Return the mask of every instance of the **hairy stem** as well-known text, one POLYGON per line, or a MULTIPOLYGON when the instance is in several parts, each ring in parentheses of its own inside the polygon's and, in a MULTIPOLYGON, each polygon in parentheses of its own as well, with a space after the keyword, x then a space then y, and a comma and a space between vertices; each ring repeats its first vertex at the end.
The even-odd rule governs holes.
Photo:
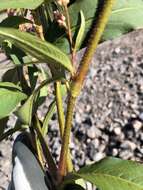
POLYGON ((83 85, 83 83, 89 69, 91 62, 93 56, 104 31, 105 27, 107 23, 112 10, 112 8, 116 0, 106 0, 100 13, 98 19, 97 19, 94 27, 90 37, 89 40, 86 50, 80 64, 80 66, 72 84, 72 87, 73 95, 77 97, 79 94, 83 85))
POLYGON ((80 67, 72 83, 71 92, 69 96, 69 98, 67 110, 66 121, 65 126, 63 139, 61 152, 60 156, 59 167, 59 173, 60 177, 59 178, 59 183, 62 179, 66 174, 66 160, 68 152, 69 141, 71 128, 72 126, 72 122, 73 112, 75 104, 76 99, 80 92, 83 84, 84 79, 87 74, 91 61, 92 58, 99 42, 103 33, 104 30, 107 23, 112 10, 113 4, 114 4, 116 0, 106 0, 104 4, 95 26, 94 26, 93 30, 89 39, 89 43, 88 43, 86 51, 81 62, 80 67))

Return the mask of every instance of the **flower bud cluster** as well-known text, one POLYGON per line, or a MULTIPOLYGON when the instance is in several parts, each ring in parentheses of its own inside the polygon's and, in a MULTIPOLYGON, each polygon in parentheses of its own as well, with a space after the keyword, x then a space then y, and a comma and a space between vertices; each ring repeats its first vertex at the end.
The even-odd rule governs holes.
POLYGON ((59 25, 60 26, 66 28, 66 19, 64 15, 57 10, 55 11, 54 12, 54 17, 56 21, 59 25))

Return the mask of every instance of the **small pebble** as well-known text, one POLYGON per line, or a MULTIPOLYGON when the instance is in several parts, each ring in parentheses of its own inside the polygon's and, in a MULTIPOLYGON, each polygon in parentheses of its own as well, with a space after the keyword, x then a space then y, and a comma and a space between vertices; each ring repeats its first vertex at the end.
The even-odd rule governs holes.
POLYGON ((137 132, 143 127, 143 123, 137 120, 136 119, 133 123, 133 126, 136 132, 137 132))
POLYGON ((91 127, 87 130, 87 136, 92 139, 94 139, 95 138, 97 134, 96 135, 97 129, 95 129, 95 126, 93 126, 91 127))
POLYGON ((104 158, 105 156, 105 154, 100 152, 96 153, 94 157, 94 161, 96 161, 96 162, 104 158))
POLYGON ((120 135, 121 133, 121 128, 120 127, 116 127, 114 130, 114 131, 116 135, 120 135))

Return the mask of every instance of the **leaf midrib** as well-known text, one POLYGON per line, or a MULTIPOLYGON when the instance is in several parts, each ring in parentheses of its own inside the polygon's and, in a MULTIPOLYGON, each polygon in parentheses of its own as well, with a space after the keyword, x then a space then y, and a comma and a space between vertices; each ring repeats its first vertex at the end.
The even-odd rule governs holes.
POLYGON ((136 7, 126 7, 115 10, 112 11, 111 16, 113 14, 120 13, 120 12, 129 10, 130 11, 138 9, 136 10, 141 9, 142 9, 143 8, 143 6, 138 6, 136 7), (142 8, 141 8, 141 7, 142 7, 142 8))
MULTIPOLYGON (((6 37, 9 36, 7 37, 12 38, 11 41, 17 40, 17 41, 21 43, 25 46, 25 44, 30 47, 31 47, 37 51, 38 51, 42 54, 46 55, 47 57, 51 57, 51 58, 53 57, 49 55, 44 52, 43 50, 31 45, 32 44, 27 42, 29 41, 26 41, 21 38, 14 36, 16 35, 8 34, 9 33, 5 34, 2 32, 1 31, 0 33, 2 33, 2 35, 6 37)), ((59 54, 60 52, 58 49, 58 48, 53 47, 54 48, 55 48, 56 52, 57 50, 59 54)), ((45 46, 46 47, 49 49, 49 47, 47 47, 46 43, 45 46)), ((53 45, 49 44, 48 45, 52 47, 52 46, 53 45)), ((40 40, 39 43, 41 43, 40 40)), ((45 45, 43 44, 42 44, 43 46, 45 45)), ((35 37, 34 35, 33 37, 35 37)))
MULTIPOLYGON (((125 182, 123 183, 127 183, 133 185, 134 185, 138 188, 142 188, 139 190, 143 190, 143 186, 139 185, 141 184, 135 183, 124 178, 118 177, 119 176, 114 176, 109 174, 97 173, 91 172, 93 173, 87 173, 86 172, 86 176, 89 175, 87 176, 95 175, 99 176, 98 175, 102 176, 101 175, 104 177, 105 176, 106 178, 106 176, 110 178, 113 178, 115 180, 119 180, 125 182)), ((82 175, 85 175, 85 174, 82 174, 82 172, 80 176, 80 172, 79 174, 76 174, 79 176, 83 178, 82 175)), ((139 176, 139 177, 143 177, 143 176, 139 176)), ((92 181, 89 182, 94 183, 92 181)))

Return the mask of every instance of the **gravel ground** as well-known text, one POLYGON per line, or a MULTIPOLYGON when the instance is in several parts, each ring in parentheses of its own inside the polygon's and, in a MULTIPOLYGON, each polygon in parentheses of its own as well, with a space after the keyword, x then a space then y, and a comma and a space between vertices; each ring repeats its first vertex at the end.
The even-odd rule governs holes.
MULTIPOLYGON (((100 45, 94 57, 93 62, 82 93, 79 98, 77 104, 74 117, 74 121, 71 138, 71 150, 75 165, 77 169, 82 166, 99 160, 107 155, 116 156, 125 159, 129 159, 143 161, 143 85, 143 30, 138 30, 113 41, 106 42, 100 45)), ((9 179, 11 168, 10 169, 11 153, 11 141, 5 141, 0 143, 0 188, 5 190, 9 179)), ((58 135, 58 129, 56 119, 56 115, 53 116, 49 130, 49 143, 52 148, 53 155, 58 159, 60 142, 58 135)), ((83 50, 78 55, 80 58, 84 50, 83 50)), ((47 108, 45 104, 42 108, 43 110, 47 108)))

